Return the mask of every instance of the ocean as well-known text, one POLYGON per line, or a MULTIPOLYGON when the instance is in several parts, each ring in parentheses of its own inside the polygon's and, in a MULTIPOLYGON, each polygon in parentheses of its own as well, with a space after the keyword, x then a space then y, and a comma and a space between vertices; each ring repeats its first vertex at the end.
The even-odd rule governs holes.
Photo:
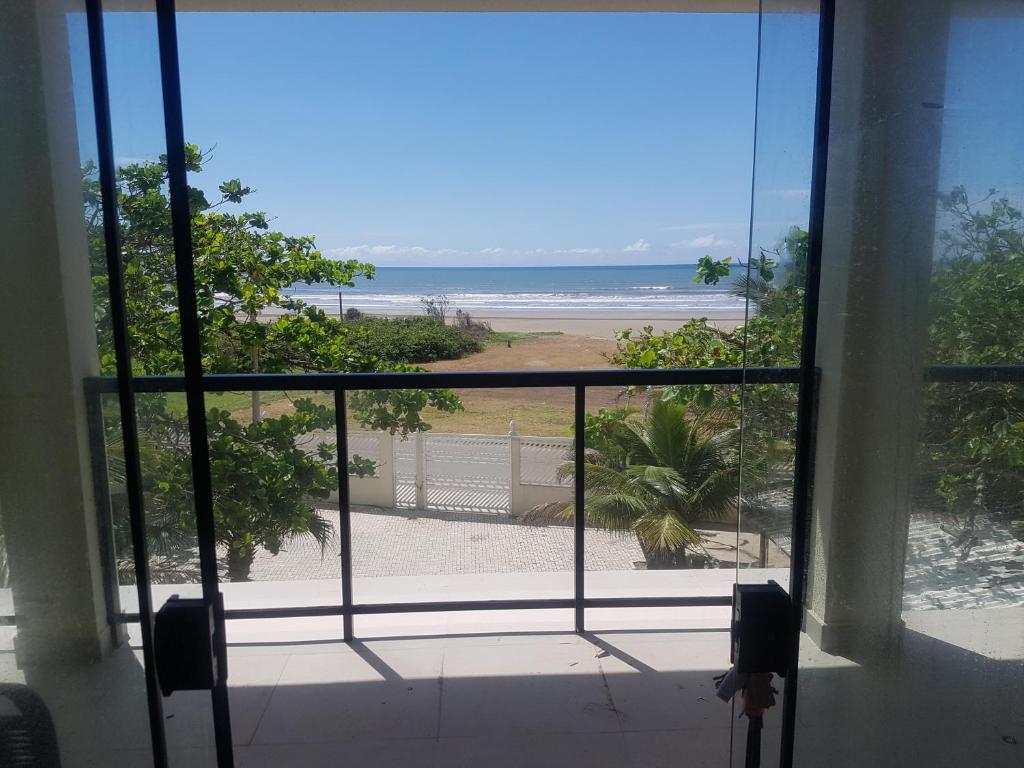
MULTIPOLYGON (((354 307, 365 312, 384 314, 418 314, 423 312, 420 297, 446 294, 451 303, 451 311, 460 308, 476 316, 577 317, 698 316, 702 313, 742 313, 745 302, 728 291, 732 280, 726 279, 718 287, 694 283, 695 265, 667 265, 576 267, 473 267, 465 268, 379 267, 373 281, 359 280, 354 288, 342 288, 344 309, 354 307)), ((293 296, 336 313, 338 306, 338 288, 327 285, 297 284, 289 291, 293 296)))

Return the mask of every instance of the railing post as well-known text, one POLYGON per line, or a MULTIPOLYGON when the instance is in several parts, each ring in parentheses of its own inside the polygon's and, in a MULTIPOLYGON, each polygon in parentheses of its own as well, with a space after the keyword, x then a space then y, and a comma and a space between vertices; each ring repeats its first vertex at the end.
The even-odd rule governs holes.
POLYGON ((416 490, 415 497, 415 505, 416 509, 426 510, 427 506, 426 454, 425 445, 425 437, 423 431, 416 431, 415 436, 415 486, 416 490))
POLYGON ((509 440, 509 515, 516 515, 522 512, 520 508, 521 458, 521 437, 517 430, 515 420, 510 421, 508 434, 509 440))
POLYGON ((575 386, 574 442, 574 558, 574 585, 575 631, 582 634, 585 630, 584 611, 585 589, 585 557, 584 544, 585 522, 585 495, 584 472, 585 446, 585 386, 579 385, 575 386))

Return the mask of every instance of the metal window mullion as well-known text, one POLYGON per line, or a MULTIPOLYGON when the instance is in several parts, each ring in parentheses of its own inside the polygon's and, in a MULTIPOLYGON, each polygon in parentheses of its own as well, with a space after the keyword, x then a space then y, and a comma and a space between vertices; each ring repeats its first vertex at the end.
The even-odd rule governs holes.
POLYGON ((197 307, 181 94, 174 0, 156 0, 161 77, 167 150, 167 165, 173 240, 191 457, 193 488, 203 599, 213 609, 215 625, 214 649, 219 673, 211 695, 218 765, 222 768, 234 766, 227 681, 227 660, 224 609, 218 583, 215 523, 213 513, 212 482, 205 408, 200 327, 197 307))
POLYGON ((575 632, 581 633, 585 632, 585 553, 584 546, 585 524, 585 486, 584 482, 585 460, 585 386, 577 385, 575 389, 574 408, 574 536, 574 613, 575 632))
MULTIPOLYGON (((153 604, 149 571, 134 383, 131 366, 120 234, 103 20, 101 0, 86 0, 86 19, 88 32, 92 88, 101 192, 105 248, 113 342, 115 354, 126 486, 139 611, 139 619, 153 761, 156 768, 166 768, 168 761, 162 702, 157 680, 153 642, 153 604)), ((99 417, 98 424, 102 435, 102 421, 99 417)))
POLYGON ((338 475, 339 537, 339 551, 341 570, 341 583, 343 618, 343 638, 347 643, 354 639, 352 606, 353 602, 350 491, 348 469, 347 424, 345 390, 337 388, 334 392, 335 402, 337 466, 338 475))
POLYGON ((792 602, 789 661, 782 707, 782 732, 780 742, 780 768, 792 768, 794 754, 799 648, 805 592, 808 538, 810 523, 818 380, 816 364, 816 348, 825 207, 825 199, 832 89, 832 73, 836 0, 821 0, 820 8, 814 139, 808 235, 808 253, 801 348, 796 444, 794 462, 794 495, 791 549, 790 592, 792 602))

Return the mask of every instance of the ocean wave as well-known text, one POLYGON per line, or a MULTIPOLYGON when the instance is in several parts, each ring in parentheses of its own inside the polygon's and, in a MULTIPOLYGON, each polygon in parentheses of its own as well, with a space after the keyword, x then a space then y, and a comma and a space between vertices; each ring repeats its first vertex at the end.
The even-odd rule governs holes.
MULTIPOLYGON (((561 292, 485 293, 449 293, 448 298, 452 307, 483 315, 489 311, 508 312, 541 312, 564 311, 576 313, 591 312, 669 312, 688 313, 709 310, 736 310, 744 308, 743 301, 729 292, 665 292, 648 289, 652 293, 629 292, 620 289, 620 293, 561 292)), ((371 311, 422 312, 422 304, 418 294, 397 293, 381 294, 343 292, 343 305, 371 311)), ((337 307, 337 291, 331 293, 303 290, 298 290, 291 294, 295 298, 320 307, 337 307)))

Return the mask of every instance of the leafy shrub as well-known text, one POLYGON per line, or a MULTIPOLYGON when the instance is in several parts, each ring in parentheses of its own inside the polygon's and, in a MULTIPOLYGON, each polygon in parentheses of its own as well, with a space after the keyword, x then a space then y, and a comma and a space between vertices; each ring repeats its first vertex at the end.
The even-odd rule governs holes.
POLYGON ((458 327, 442 324, 427 316, 399 317, 364 317, 356 322, 345 322, 351 329, 348 339, 350 346, 360 353, 374 355, 386 362, 420 363, 441 360, 458 359, 481 349, 480 343, 458 327))

